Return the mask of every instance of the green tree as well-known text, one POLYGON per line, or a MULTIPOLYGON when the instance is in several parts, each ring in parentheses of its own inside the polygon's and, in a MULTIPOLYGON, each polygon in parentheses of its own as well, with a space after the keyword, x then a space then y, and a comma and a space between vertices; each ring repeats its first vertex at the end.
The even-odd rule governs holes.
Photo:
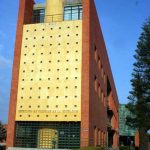
POLYGON ((0 121, 0 141, 6 140, 6 131, 4 127, 0 121))
POLYGON ((140 138, 140 150, 148 150, 148 141, 147 130, 150 129, 150 17, 144 24, 142 28, 143 31, 142 32, 140 36, 137 44, 137 48, 135 51, 135 56, 134 54, 135 61, 133 70, 132 77, 131 81, 132 89, 128 98, 129 100, 129 104, 128 102, 127 107, 134 117, 127 117, 127 122, 129 126, 135 127, 139 130, 140 138))

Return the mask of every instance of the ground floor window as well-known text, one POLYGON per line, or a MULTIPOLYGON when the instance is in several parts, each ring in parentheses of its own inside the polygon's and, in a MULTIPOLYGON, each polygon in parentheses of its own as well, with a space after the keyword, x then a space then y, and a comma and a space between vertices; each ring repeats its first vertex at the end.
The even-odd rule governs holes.
POLYGON ((15 143, 15 147, 32 148, 45 148, 49 149, 56 148, 56 149, 59 148, 63 149, 64 148, 79 148, 80 146, 80 122, 16 122, 16 126, 15 143))

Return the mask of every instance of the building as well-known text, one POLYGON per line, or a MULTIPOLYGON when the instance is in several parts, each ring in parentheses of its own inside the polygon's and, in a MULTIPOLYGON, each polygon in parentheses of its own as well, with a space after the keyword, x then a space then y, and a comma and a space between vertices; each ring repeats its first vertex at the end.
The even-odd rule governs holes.
POLYGON ((94 0, 48 0, 43 4, 36 4, 31 0, 20 0, 19 12, 15 46, 14 59, 10 100, 9 117, 7 137, 7 147, 40 148, 74 148, 92 146, 109 146, 117 148, 119 143, 119 119, 118 112, 119 106, 117 94, 110 66, 105 45, 96 10, 94 0))
MULTIPOLYGON (((132 116, 132 113, 126 108, 126 104, 120 104, 119 109, 119 139, 120 145, 122 145, 126 146, 130 144, 133 145, 131 144, 132 142, 134 146, 138 149, 140 145, 140 139, 138 130, 135 128, 133 128, 127 125, 126 120, 126 119, 128 116, 132 116)), ((148 148, 150 148, 150 136, 148 133, 147 137, 148 135, 148 148)))
POLYGON ((138 131, 134 128, 131 127, 126 124, 126 120, 127 116, 131 116, 132 115, 130 111, 127 109, 125 104, 120 104, 119 111, 119 129, 120 141, 120 145, 124 145, 125 146, 129 144, 129 140, 132 141, 133 141, 134 145, 137 147, 139 147, 139 138, 138 131))

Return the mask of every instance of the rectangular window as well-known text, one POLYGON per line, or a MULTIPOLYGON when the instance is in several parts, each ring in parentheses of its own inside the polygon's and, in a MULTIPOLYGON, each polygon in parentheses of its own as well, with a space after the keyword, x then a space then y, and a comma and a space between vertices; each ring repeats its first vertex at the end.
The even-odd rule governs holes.
POLYGON ((98 145, 102 144, 100 143, 101 141, 100 140, 101 136, 101 132, 99 128, 98 131, 98 145))
POLYGON ((101 68, 101 61, 99 55, 98 57, 98 68, 99 72, 101 68))
POLYGON ((74 6, 76 7, 72 7, 72 20, 79 20, 79 15, 78 17, 79 13, 78 15, 79 11, 78 13, 79 9, 78 11, 78 6, 74 6))
POLYGON ((44 23, 45 11, 45 9, 36 9, 38 10, 33 10, 33 23, 44 23))
POLYGON ((98 52, 95 46, 94 57, 97 64, 98 58, 98 52))
POLYGON ((101 98, 102 104, 104 101, 104 94, 102 90, 101 92, 101 98))
POLYGON ((16 122, 15 142, 15 147, 30 148, 34 148, 53 149, 78 149, 80 146, 80 129, 81 127, 80 122, 36 122, 32 122, 25 121, 27 122, 16 122))
POLYGON ((101 67, 101 76, 103 80, 104 74, 104 70, 102 64, 101 67))
POLYGON ((72 19, 71 14, 71 7, 65 7, 64 10, 64 20, 72 20, 71 17, 72 19))
POLYGON ((95 125, 94 130, 94 146, 97 146, 98 138, 97 140, 98 135, 97 128, 95 125))
POLYGON ((81 20, 82 18, 82 5, 77 5, 75 6, 65 6, 64 9, 64 20, 81 20))
POLYGON ((82 17, 82 6, 79 6, 79 18, 81 21, 82 17))
POLYGON ((101 97, 101 88, 99 83, 98 88, 98 95, 100 99, 101 97))
POLYGON ((94 80, 94 86, 96 93, 98 89, 97 77, 95 75, 94 80))

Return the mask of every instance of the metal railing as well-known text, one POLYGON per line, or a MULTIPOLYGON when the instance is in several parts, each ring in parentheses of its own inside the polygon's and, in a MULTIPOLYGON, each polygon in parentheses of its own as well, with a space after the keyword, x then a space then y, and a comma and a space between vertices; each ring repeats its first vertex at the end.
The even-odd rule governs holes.
POLYGON ((65 13, 67 14, 62 14, 48 15, 43 15, 45 14, 39 15, 33 15, 32 21, 33 25, 35 23, 43 23, 58 22, 64 21, 75 20, 81 20, 82 18, 82 13, 65 13))
POLYGON ((64 0, 64 5, 69 5, 78 4, 82 4, 83 2, 83 0, 64 0))

